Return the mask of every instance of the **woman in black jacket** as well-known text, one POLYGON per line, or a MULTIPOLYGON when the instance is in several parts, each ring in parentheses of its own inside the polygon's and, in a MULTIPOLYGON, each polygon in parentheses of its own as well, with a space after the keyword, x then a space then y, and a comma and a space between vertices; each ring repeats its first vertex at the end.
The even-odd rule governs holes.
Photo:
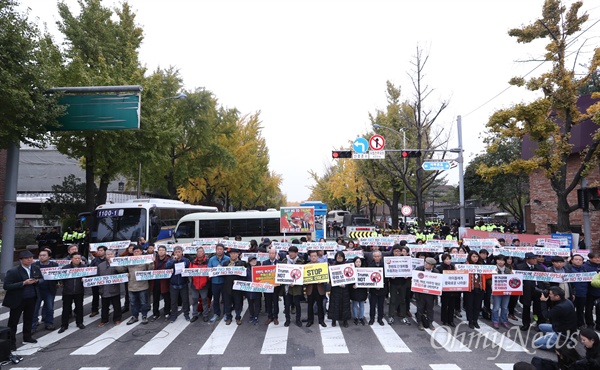
POLYGON ((580 360, 575 363, 574 369, 587 370, 600 369, 600 338, 594 330, 589 328, 584 328, 579 333, 581 342, 584 346, 586 351, 585 358, 580 360))
MULTIPOLYGON (((351 317, 350 298, 350 294, 349 285, 332 286, 330 292, 330 298, 328 310, 328 316, 332 321, 332 326, 336 327, 336 321, 342 321, 344 327, 348 327, 348 321, 351 317)), ((336 253, 333 265, 345 264, 346 262, 344 253, 340 251, 336 253)))
MULTIPOLYGON (((454 317, 454 310, 456 305, 455 301, 458 297, 460 293, 447 291, 442 293, 441 298, 441 317, 442 325, 447 325, 451 327, 455 327, 456 326, 453 321, 454 317)), ((439 273, 443 274, 444 270, 454 270, 456 269, 452 261, 452 257, 449 253, 444 253, 441 258, 442 263, 435 268, 439 273)))
MULTIPOLYGON (((365 326, 364 309, 364 304, 368 297, 368 288, 358 288, 356 284, 355 284, 350 287, 350 298, 352 302, 352 314, 354 319, 354 323, 356 326, 360 322, 361 325, 365 326)), ((359 257, 355 257, 353 261, 356 268, 365 266, 364 260, 359 257)))

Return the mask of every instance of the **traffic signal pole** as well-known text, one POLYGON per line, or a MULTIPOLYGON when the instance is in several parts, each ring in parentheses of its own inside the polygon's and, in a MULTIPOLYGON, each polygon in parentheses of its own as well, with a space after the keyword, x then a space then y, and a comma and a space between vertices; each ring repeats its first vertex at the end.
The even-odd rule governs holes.
POLYGON ((465 210, 464 187, 464 182, 463 159, 463 154, 462 131, 462 119, 459 114, 457 117, 458 143, 458 149, 459 151, 457 160, 458 164, 459 172, 459 191, 460 227, 465 227, 465 210))

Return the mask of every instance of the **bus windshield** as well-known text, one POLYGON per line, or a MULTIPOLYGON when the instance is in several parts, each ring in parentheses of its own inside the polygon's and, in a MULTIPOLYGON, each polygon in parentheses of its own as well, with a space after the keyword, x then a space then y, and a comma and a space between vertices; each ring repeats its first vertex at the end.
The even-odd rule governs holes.
POLYGON ((146 238, 147 213, 146 209, 140 208, 123 208, 121 209, 101 209, 96 211, 95 223, 92 232, 92 243, 127 240, 135 241, 141 236, 146 238))

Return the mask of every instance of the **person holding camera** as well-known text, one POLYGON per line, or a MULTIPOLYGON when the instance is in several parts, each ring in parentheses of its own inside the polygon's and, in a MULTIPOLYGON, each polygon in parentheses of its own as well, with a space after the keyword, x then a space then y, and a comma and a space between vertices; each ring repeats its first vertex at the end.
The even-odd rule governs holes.
POLYGON ((571 300, 565 298, 565 290, 557 286, 552 286, 547 291, 542 293, 540 297, 542 313, 545 318, 550 320, 551 324, 539 324, 538 327, 540 331, 546 334, 534 341, 534 347, 542 349, 550 350, 557 346, 561 346, 565 344, 570 340, 572 335, 578 330, 577 325, 577 318, 574 305, 571 300), (551 307, 548 304, 548 299, 553 303, 551 307))

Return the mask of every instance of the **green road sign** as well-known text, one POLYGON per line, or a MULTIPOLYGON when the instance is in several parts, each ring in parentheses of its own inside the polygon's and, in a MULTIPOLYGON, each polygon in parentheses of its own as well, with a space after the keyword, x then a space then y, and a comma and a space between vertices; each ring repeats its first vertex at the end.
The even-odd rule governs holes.
POLYGON ((95 95, 66 95, 60 98, 59 104, 67 106, 65 115, 61 116, 58 120, 61 127, 52 128, 51 131, 107 130, 139 129, 140 125, 140 96, 136 94, 119 95, 115 94, 99 94, 95 95))

